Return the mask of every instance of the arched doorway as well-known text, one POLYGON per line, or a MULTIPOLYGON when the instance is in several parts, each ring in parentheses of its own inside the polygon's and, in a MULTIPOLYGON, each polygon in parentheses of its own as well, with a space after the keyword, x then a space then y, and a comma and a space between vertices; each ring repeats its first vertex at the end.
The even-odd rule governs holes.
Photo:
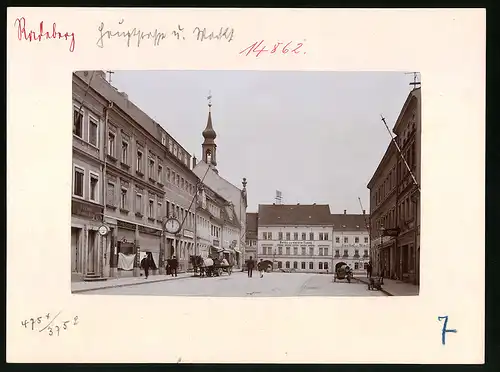
POLYGON ((336 264, 335 267, 335 271, 337 271, 341 266, 346 265, 348 265, 344 262, 340 262, 336 264))

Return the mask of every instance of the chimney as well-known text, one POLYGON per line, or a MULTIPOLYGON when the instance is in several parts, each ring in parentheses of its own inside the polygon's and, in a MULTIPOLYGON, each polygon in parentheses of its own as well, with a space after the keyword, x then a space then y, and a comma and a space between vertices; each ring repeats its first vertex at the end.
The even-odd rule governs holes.
POLYGON ((197 160, 195 155, 193 153, 192 164, 192 168, 194 169, 197 163, 197 160))
POLYGON ((366 212, 363 208, 363 215, 367 214, 366 213, 366 212))
POLYGON ((344 215, 345 215, 347 211, 345 209, 344 211, 344 215))

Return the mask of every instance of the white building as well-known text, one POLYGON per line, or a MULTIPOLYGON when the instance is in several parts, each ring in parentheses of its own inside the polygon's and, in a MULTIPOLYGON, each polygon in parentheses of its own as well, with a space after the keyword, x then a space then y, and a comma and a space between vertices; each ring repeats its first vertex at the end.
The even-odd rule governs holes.
POLYGON ((202 160, 197 163, 195 157, 193 160, 193 172, 202 180, 203 184, 226 200, 232 203, 231 209, 234 211, 235 217, 239 225, 239 236, 234 236, 235 232, 231 232, 232 236, 236 241, 233 248, 235 252, 235 256, 238 268, 240 268, 246 258, 245 253, 245 238, 247 202, 246 179, 243 177, 242 186, 242 190, 235 186, 219 175, 216 166, 216 150, 217 146, 215 143, 216 133, 213 128, 211 113, 211 104, 209 104, 209 111, 207 125, 203 133, 204 141, 202 145, 202 160))
POLYGON ((331 217, 333 232, 333 267, 346 263, 353 269, 355 273, 366 273, 366 267, 370 259, 369 257, 370 239, 367 227, 369 219, 369 216, 365 214, 347 214, 345 210, 343 214, 333 214, 331 217))
POLYGON ((369 235, 367 227, 368 215, 360 214, 332 214, 328 205, 274 205, 259 205, 257 235, 257 259, 265 261, 276 269, 294 269, 298 272, 324 272, 332 273, 338 265, 347 264, 358 274, 366 273, 366 266, 369 261, 369 235))
POLYGON ((294 269, 299 272, 331 272, 332 262, 332 227, 330 210, 328 205, 274 205, 259 205, 258 220, 258 247, 257 258, 266 261, 276 269, 294 269))

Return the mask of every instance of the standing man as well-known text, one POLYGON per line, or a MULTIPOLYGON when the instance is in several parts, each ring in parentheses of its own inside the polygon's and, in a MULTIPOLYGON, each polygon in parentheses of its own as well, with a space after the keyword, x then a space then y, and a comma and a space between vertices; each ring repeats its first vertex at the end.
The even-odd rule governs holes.
POLYGON ((247 263, 247 265, 248 277, 251 278, 252 276, 253 271, 254 267, 255 264, 253 259, 251 255, 250 258, 247 263))
POLYGON ((149 258, 148 254, 145 255, 147 256, 143 258, 141 262, 141 265, 145 272, 145 279, 147 279, 149 275, 149 267, 150 265, 149 258))
POLYGON ((178 260, 175 255, 172 258, 171 265, 172 263, 171 273, 172 277, 173 277, 175 273, 175 277, 177 277, 178 261, 178 260))
POLYGON ((369 263, 367 265, 367 278, 371 278, 372 276, 372 265, 370 260, 369 263))

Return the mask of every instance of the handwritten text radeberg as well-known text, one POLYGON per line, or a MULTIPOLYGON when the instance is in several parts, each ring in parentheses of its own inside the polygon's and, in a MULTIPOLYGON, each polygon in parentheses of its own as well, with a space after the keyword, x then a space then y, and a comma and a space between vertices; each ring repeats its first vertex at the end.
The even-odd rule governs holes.
POLYGON ((75 48, 75 34, 72 32, 67 32, 63 33, 56 30, 57 27, 55 21, 52 25, 52 31, 44 31, 44 23, 42 20, 39 24, 39 30, 36 31, 30 30, 27 33, 26 26, 26 19, 23 17, 21 17, 16 19, 13 26, 18 28, 17 33, 18 40, 25 40, 31 42, 37 41, 40 42, 43 40, 52 39, 61 39, 70 40, 69 52, 73 52, 75 48))

